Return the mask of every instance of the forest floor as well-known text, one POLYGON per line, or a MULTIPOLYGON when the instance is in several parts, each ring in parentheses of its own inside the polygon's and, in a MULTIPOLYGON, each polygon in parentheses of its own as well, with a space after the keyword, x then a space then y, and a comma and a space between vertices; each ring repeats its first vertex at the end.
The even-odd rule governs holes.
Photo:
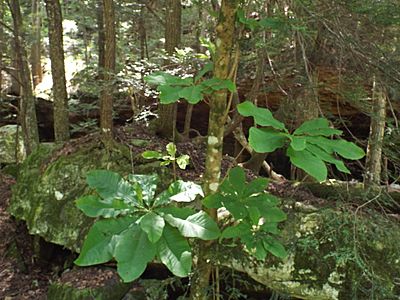
POLYGON ((47 288, 49 283, 53 276, 53 273, 49 266, 36 264, 32 259, 33 255, 33 250, 31 246, 32 237, 27 232, 24 225, 12 218, 7 211, 7 207, 11 196, 11 187, 15 182, 14 178, 0 174, 0 241, 0 299, 46 299, 47 288))

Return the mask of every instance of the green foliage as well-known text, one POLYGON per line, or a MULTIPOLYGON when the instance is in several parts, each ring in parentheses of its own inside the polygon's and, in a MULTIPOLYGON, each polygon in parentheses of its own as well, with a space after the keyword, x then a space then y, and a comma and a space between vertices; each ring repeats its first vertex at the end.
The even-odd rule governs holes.
POLYGON ((155 159, 162 160, 161 165, 163 166, 167 166, 172 163, 172 165, 176 163, 179 167, 181 169, 185 169, 189 163, 190 158, 189 156, 185 154, 178 157, 176 157, 176 155, 177 149, 175 144, 171 142, 167 144, 166 148, 167 154, 163 154, 157 151, 146 151, 142 153, 142 157, 146 159, 155 159))
MULTIPOLYGON (((90 217, 102 217, 103 219, 96 221, 89 231, 78 258, 75 263, 82 266, 104 263, 114 258, 117 262, 118 273, 125 282, 133 281, 143 273, 148 263, 157 257, 166 265, 173 274, 183 277, 188 275, 191 270, 192 260, 191 249, 186 238, 199 238, 205 240, 217 239, 221 235, 218 226, 209 215, 203 211, 197 212, 190 208, 175 207, 174 202, 189 202, 194 200, 197 195, 203 196, 203 192, 200 186, 191 182, 177 181, 171 184, 168 189, 156 195, 158 179, 157 175, 140 175, 132 174, 126 179, 114 172, 103 170, 97 170, 87 173, 87 183, 94 190, 95 194, 84 196, 76 201, 77 207, 90 217)), ((169 154, 174 153, 173 147, 169 147, 169 154)))
POLYGON ((144 79, 148 84, 157 86, 157 91, 160 92, 160 102, 163 104, 171 104, 183 98, 191 104, 196 104, 202 100, 205 96, 219 90, 226 89, 232 92, 236 90, 235 84, 230 80, 225 80, 216 78, 206 79, 199 83, 198 83, 204 75, 213 69, 213 65, 210 63, 200 70, 198 75, 193 78, 183 78, 163 72, 155 72, 145 77, 144 79))
POLYGON ((227 227, 222 233, 220 239, 240 239, 250 253, 258 259, 263 260, 269 252, 278 257, 284 258, 287 254, 283 246, 275 236, 279 234, 278 223, 286 220, 286 215, 282 210, 277 207, 279 199, 265 192, 268 181, 264 178, 259 178, 247 183, 243 169, 239 167, 237 167, 230 170, 228 176, 223 182, 220 187, 220 192, 209 196, 204 199, 203 204, 209 208, 218 208, 225 207, 232 215, 236 221, 235 225, 227 227))
POLYGON ((339 171, 346 173, 351 173, 343 162, 335 157, 336 154, 346 159, 355 160, 362 158, 365 154, 363 150, 353 143, 340 139, 332 139, 331 137, 335 135, 341 135, 342 131, 330 127, 327 119, 321 118, 311 120, 305 122, 290 135, 284 124, 275 119, 272 114, 268 109, 256 107, 253 103, 247 101, 238 105, 238 110, 240 114, 247 117, 252 116, 257 124, 266 127, 262 128, 252 127, 249 132, 249 143, 256 152, 270 152, 288 145, 286 153, 289 157, 292 164, 301 169, 319 181, 324 181, 327 177, 327 170, 326 163, 334 164, 339 171))

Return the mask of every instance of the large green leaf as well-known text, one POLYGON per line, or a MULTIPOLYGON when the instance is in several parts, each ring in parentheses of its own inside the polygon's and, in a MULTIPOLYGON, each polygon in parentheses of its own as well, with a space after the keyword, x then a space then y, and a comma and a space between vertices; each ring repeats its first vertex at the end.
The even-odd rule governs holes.
POLYGON ((345 173, 350 174, 350 170, 344 165, 343 161, 336 159, 330 154, 326 152, 321 148, 313 144, 308 144, 307 146, 307 150, 314 154, 314 155, 319 157, 326 162, 334 164, 338 170, 345 173))
POLYGON ((230 197, 225 197, 223 204, 226 208, 233 216, 236 220, 244 219, 248 214, 248 212, 244 204, 240 202, 240 199, 235 199, 234 196, 228 196, 230 197))
POLYGON ((283 259, 287 257, 288 254, 283 246, 279 241, 272 237, 265 237, 267 238, 263 239, 263 244, 266 250, 270 252, 274 255, 278 257, 283 259))
POLYGON ((174 103, 180 99, 180 95, 179 94, 182 88, 178 86, 162 85, 158 87, 158 89, 160 93, 160 103, 165 104, 169 104, 174 103))
POLYGON ((134 189, 129 182, 125 180, 117 173, 111 171, 105 170, 94 170, 87 173, 87 182, 90 187, 96 190, 97 193, 102 197, 105 202, 110 202, 114 199, 121 199, 128 203, 136 205, 138 204, 137 200, 135 196, 134 189))
POLYGON ((255 121, 258 125, 265 126, 270 126, 276 129, 280 130, 287 131, 284 124, 274 118, 270 110, 264 108, 260 108, 256 106, 251 102, 249 101, 245 101, 237 106, 237 108, 240 114, 246 117, 253 117, 255 121))
POLYGON ((185 238, 182 237, 178 230, 166 224, 163 234, 157 244, 157 252, 158 256, 164 265, 175 275, 180 277, 184 277, 188 276, 191 270, 192 265, 191 248, 185 238))
POLYGON ((231 185, 235 187, 236 192, 240 195, 242 195, 246 187, 246 179, 245 174, 243 168, 239 167, 234 167, 236 168, 231 169, 228 174, 228 179, 231 185))
POLYGON ((156 245, 149 241, 146 233, 138 226, 132 226, 117 237, 117 241, 115 246, 114 255, 117 262, 117 270, 124 282, 129 282, 139 278, 146 268, 148 262, 151 262, 155 256, 156 252, 156 245))
POLYGON ((170 214, 171 215, 174 217, 182 219, 185 219, 191 215, 195 214, 195 210, 189 207, 183 207, 169 206, 167 207, 162 207, 154 209, 154 211, 162 216, 170 214))
POLYGON ((89 231, 82 248, 79 256, 74 263, 80 266, 85 266, 104 263, 112 259, 115 245, 115 237, 135 222, 137 218, 131 217, 123 217, 115 219, 108 219, 100 220, 93 224, 89 231))
POLYGON ((136 193, 140 193, 142 195, 137 195, 137 197, 139 197, 149 206, 151 205, 157 188, 157 184, 159 183, 159 178, 157 174, 146 175, 134 174, 130 174, 128 177, 129 181, 137 184, 137 186, 136 193))
POLYGON ((275 151, 275 150, 284 146, 287 139, 287 136, 273 129, 269 128, 265 128, 261 129, 255 127, 251 127, 249 133, 249 142, 251 146, 255 151, 260 153, 271 152, 275 151))
POLYGON ((316 118, 318 119, 313 119, 305 122, 299 127, 295 130, 293 134, 295 135, 299 135, 304 134, 316 136, 321 135, 323 136, 340 135, 342 134, 342 131, 332 128, 330 128, 328 119, 322 118, 316 118))
POLYGON ((140 228, 147 233, 149 241, 153 243, 156 243, 160 238, 163 232, 164 226, 165 228, 165 223, 164 219, 160 216, 152 212, 149 212, 140 219, 140 228))
POLYGON ((223 206, 224 196, 220 193, 216 193, 211 195, 210 195, 205 198, 204 198, 202 202, 205 207, 210 208, 219 208, 223 206))
POLYGON ((219 79, 215 77, 213 77, 213 78, 205 80, 200 84, 201 88, 206 92, 206 88, 210 89, 212 91, 216 91, 224 89, 230 90, 228 91, 233 92, 236 90, 236 85, 230 80, 223 79, 219 79))
POLYGON ((305 149, 306 147, 306 139, 305 137, 291 136, 291 141, 290 146, 296 151, 301 151, 305 149))
POLYGON ((327 169, 325 164, 321 158, 316 156, 310 152, 306 150, 300 151, 295 151, 293 148, 289 147, 287 151, 287 154, 290 158, 291 163, 303 170, 310 175, 319 181, 323 181, 326 180, 327 174, 327 169))
POLYGON ((101 216, 107 218, 114 218, 121 214, 134 210, 132 206, 119 199, 115 199, 110 202, 106 202, 102 201, 102 199, 97 196, 93 195, 88 195, 80 198, 76 200, 76 206, 85 213, 88 217, 96 217, 101 216))
POLYGON ((203 88, 199 85, 195 85, 197 86, 191 86, 182 88, 179 93, 179 95, 182 99, 183 98, 192 104, 196 104, 203 99, 203 88))
POLYGON ((115 197, 119 188, 119 184, 122 178, 119 174, 111 171, 105 170, 94 170, 88 172, 86 176, 86 180, 89 186, 90 187, 96 190, 97 193, 104 199, 111 199, 115 197))
POLYGON ((190 216, 185 219, 176 218, 171 215, 165 215, 164 218, 170 225, 177 228, 184 237, 194 237, 199 238, 205 240, 212 240, 218 238, 220 234, 220 231, 217 224, 215 222, 206 212, 202 211, 197 213, 190 216))
POLYGON ((365 156, 365 153, 363 149, 359 147, 355 144, 354 143, 343 140, 335 140, 335 143, 332 143, 332 147, 335 152, 341 156, 347 159, 354 160, 360 159, 365 156))
POLYGON ((221 235, 220 239, 225 238, 227 239, 232 238, 239 238, 247 234, 251 234, 251 226, 247 223, 243 223, 243 222, 236 225, 230 226, 224 229, 221 235))
POLYGON ((181 180, 177 180, 170 185, 168 189, 159 194, 156 198, 154 202, 154 206, 159 206, 167 204, 172 201, 179 202, 192 202, 198 196, 196 195, 204 196, 202 188, 198 185, 192 182, 186 182, 181 180))

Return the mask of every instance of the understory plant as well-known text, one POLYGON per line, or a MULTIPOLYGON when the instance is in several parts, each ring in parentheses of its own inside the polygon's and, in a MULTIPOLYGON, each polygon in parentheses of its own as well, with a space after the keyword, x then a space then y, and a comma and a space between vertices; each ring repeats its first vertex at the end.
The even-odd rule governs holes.
POLYGON ((188 238, 197 238, 205 240, 212 240, 220 237, 220 231, 216 223, 203 211, 197 211, 188 207, 178 207, 176 203, 192 202, 199 195, 204 195, 201 187, 195 183, 178 180, 174 182, 165 190, 157 194, 157 186, 159 179, 157 175, 140 175, 132 174, 125 178, 116 173, 105 170, 97 170, 87 173, 87 183, 95 192, 76 200, 77 207, 90 217, 101 217, 93 225, 89 231, 80 253, 75 263, 80 266, 85 266, 104 263, 116 259, 118 273, 125 282, 133 281, 143 273, 148 263, 157 258, 176 276, 185 277, 190 273, 192 264, 191 248, 188 242, 188 238))
POLYGON ((262 177, 246 183, 244 171, 237 167, 230 171, 228 176, 221 186, 221 192, 204 199, 204 206, 217 208, 225 207, 236 222, 234 226, 228 226, 221 232, 216 222, 204 211, 181 205, 194 201, 197 196, 204 197, 203 192, 200 186, 194 183, 180 180, 175 181, 165 190, 157 194, 158 175, 141 175, 131 174, 125 178, 114 172, 105 170, 97 170, 87 173, 87 182, 94 192, 76 200, 77 207, 90 217, 99 218, 92 226, 87 235, 79 256, 74 263, 80 266, 85 266, 104 263, 114 259, 117 263, 117 270, 124 282, 136 280, 144 271, 148 263, 156 259, 160 261, 176 276, 185 277, 190 274, 192 265, 192 247, 188 239, 195 238, 204 240, 229 239, 239 238, 249 253, 259 259, 264 259, 268 252, 282 258, 287 255, 283 246, 276 237, 279 233, 277 224, 286 219, 285 213, 278 208, 279 199, 264 192, 268 181, 262 177))

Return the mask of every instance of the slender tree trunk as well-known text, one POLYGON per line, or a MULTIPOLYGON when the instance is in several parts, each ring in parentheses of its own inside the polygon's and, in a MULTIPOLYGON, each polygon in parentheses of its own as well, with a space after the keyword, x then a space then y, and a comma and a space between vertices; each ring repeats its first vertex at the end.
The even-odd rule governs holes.
MULTIPOLYGON (((220 182, 220 178, 224 130, 227 114, 227 106, 228 90, 219 90, 212 94, 210 102, 210 109, 208 133, 207 151, 204 178, 204 189, 206 196, 217 192, 220 182)), ((223 0, 221 6, 218 23, 216 29, 216 51, 214 65, 214 76, 219 79, 230 79, 230 75, 233 59, 233 52, 235 48, 235 26, 236 12, 238 5, 238 0, 223 0)), ((207 289, 212 269, 211 263, 204 260, 203 255, 208 251, 209 243, 205 242, 201 242, 198 256, 198 260, 192 286, 191 295, 192 299, 211 299, 207 294, 207 289)), ((215 209, 211 209, 207 212, 217 221, 217 213, 215 209)))
POLYGON ((53 93, 54 117, 54 127, 55 141, 60 142, 69 140, 69 129, 68 106, 68 99, 66 87, 63 42, 62 15, 61 6, 59 0, 45 0, 48 19, 48 28, 50 51, 51 66, 53 85, 52 89, 53 93))
POLYGON ((100 104, 100 124, 103 140, 106 146, 110 146, 113 139, 112 129, 113 131, 113 80, 115 71, 116 51, 116 39, 115 16, 114 5, 113 0, 103 0, 104 18, 105 49, 104 56, 104 72, 103 74, 104 84, 101 91, 100 104))
POLYGON ((143 59, 148 58, 147 51, 147 36, 145 22, 145 16, 144 16, 146 8, 145 5, 141 5, 140 14, 140 15, 138 19, 138 29, 140 44, 140 56, 141 60, 145 60, 143 59))
MULTIPOLYGON (((3 63, 3 58, 5 51, 5 44, 4 45, 3 41, 5 42, 5 35, 4 33, 3 26, 0 26, 0 97, 2 96, 3 78, 2 73, 3 67, 4 61, 3 63)), ((0 0, 0 21, 3 21, 4 19, 5 4, 4 4, 3 0, 0 0)))
POLYGON ((98 39, 98 60, 99 76, 104 67, 105 57, 104 53, 105 49, 105 45, 104 47, 105 42, 104 23, 104 17, 103 0, 97 0, 97 19, 98 39))
MULTIPOLYGON (((179 46, 181 41, 181 0, 167 0, 166 4, 165 43, 165 49, 168 54, 171 55, 175 52, 175 48, 179 46)), ((159 116, 157 124, 157 132, 162 136, 169 138, 174 138, 174 135, 176 123, 177 103, 165 105, 160 104, 158 110, 158 114, 159 116)))
POLYGON ((365 187, 375 186, 379 186, 381 182, 382 158, 382 145, 384 136, 384 132, 386 120, 386 95, 383 88, 380 83, 374 80, 373 87, 371 120, 370 127, 370 131, 367 150, 366 159, 364 181, 365 187))
POLYGON ((27 154, 29 154, 39 146, 39 140, 38 129, 35 106, 35 100, 33 94, 31 76, 25 45, 23 43, 24 40, 23 35, 23 30, 22 13, 21 15, 19 0, 9 0, 9 5, 13 20, 14 34, 15 34, 14 43, 14 48, 18 65, 18 76, 22 86, 22 90, 20 102, 20 119, 24 140, 24 144, 27 154))
POLYGON ((40 4, 40 0, 32 0, 32 34, 33 40, 31 46, 31 53, 30 57, 32 72, 33 84, 35 88, 42 80, 43 78, 43 73, 41 63, 41 23, 40 4))

